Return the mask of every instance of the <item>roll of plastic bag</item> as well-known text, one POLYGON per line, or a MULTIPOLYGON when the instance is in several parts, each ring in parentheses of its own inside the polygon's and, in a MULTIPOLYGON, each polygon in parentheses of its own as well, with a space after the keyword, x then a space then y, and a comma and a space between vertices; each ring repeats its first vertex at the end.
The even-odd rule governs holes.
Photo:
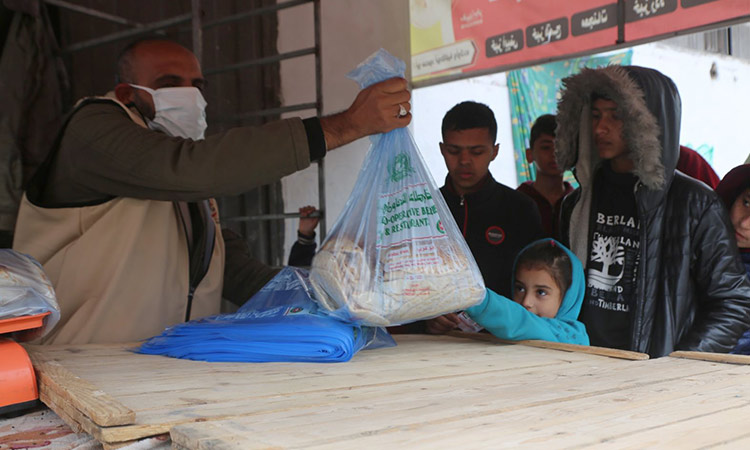
POLYGON ((286 267, 235 313, 218 315, 173 326, 160 335, 149 339, 137 349, 138 353, 161 355, 177 358, 215 362, 348 362, 360 349, 394 346, 395 342, 384 329, 377 329, 343 321, 321 310, 310 296, 308 273, 303 269, 286 267))

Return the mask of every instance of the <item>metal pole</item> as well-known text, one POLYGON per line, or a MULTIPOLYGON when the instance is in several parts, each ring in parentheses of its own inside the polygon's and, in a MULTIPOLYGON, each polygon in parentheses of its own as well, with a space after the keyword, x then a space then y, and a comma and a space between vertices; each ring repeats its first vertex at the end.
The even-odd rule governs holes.
POLYGON ((92 47, 136 36, 147 34, 153 31, 162 29, 187 22, 191 20, 192 14, 184 14, 164 20, 144 25, 136 29, 113 33, 105 36, 73 44, 65 48, 64 52, 70 53, 92 47))
MULTIPOLYGON (((222 221, 233 222, 246 222, 266 220, 279 220, 295 218, 300 218, 301 216, 299 212, 292 213, 286 213, 266 214, 247 216, 239 216, 231 217, 225 218, 227 219, 222 218, 222 221)), ((322 211, 318 210, 307 217, 321 217, 323 213, 322 211)))
POLYGON ((202 64, 203 37, 202 22, 201 18, 202 10, 202 0, 191 0, 191 7, 192 17, 191 21, 192 33, 192 45, 194 54, 198 60, 199 64, 202 64))
POLYGON ((143 24, 129 20, 125 18, 118 16, 106 13, 90 8, 74 4, 61 0, 45 0, 46 3, 83 14, 120 24, 135 27, 142 27, 143 24))
POLYGON ((247 68, 252 66, 265 65, 271 63, 299 57, 311 54, 315 54, 316 48, 312 47, 271 56, 254 59, 219 67, 208 69, 203 73, 206 75, 210 75, 247 68))
POLYGON ((269 109, 259 110, 231 115, 212 116, 212 122, 220 122, 224 123, 242 121, 252 118, 283 114, 283 113, 315 109, 317 106, 317 102, 306 103, 269 109))
MULTIPOLYGON (((318 117, 322 117, 323 113, 322 95, 322 64, 321 60, 322 56, 321 47, 321 21, 320 0, 314 0, 314 37, 316 54, 315 61, 316 97, 318 117)), ((321 243, 326 236, 327 228, 327 222, 325 186, 325 167, 324 158, 318 161, 318 201, 319 205, 318 207, 322 212, 319 223, 320 237, 321 243)))
POLYGON ((225 24, 245 19, 253 16, 277 11, 311 2, 312 0, 293 0, 282 3, 279 3, 275 5, 263 7, 244 12, 207 22, 202 27, 206 29, 225 24))
POLYGON ((617 38, 616 44, 621 44, 625 42, 625 28, 626 6, 626 0, 617 0, 617 38))
POLYGON ((726 36, 727 42, 727 55, 732 56, 732 30, 731 26, 727 28, 726 36))

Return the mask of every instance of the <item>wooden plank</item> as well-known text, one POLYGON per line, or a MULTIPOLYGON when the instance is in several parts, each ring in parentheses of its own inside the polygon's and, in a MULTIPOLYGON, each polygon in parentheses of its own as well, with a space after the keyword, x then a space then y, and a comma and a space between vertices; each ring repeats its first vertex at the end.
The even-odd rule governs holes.
POLYGON ((739 364, 750 365, 750 355, 725 354, 721 353, 700 352, 692 351, 677 351, 670 353, 670 357, 691 359, 732 364, 739 364))
POLYGON ((649 427, 614 438, 609 438, 605 441, 593 443, 590 447, 599 448, 628 448, 678 448, 682 449, 714 447, 726 447, 748 449, 747 445, 750 441, 750 433, 747 428, 747 419, 750 415, 750 405, 734 405, 730 404, 722 410, 701 414, 696 414, 692 417, 657 427, 649 427))
POLYGON ((250 439, 246 436, 222 435, 224 431, 222 427, 213 425, 214 422, 203 422, 201 427, 191 427, 190 424, 186 425, 178 425, 172 429, 180 429, 177 433, 169 433, 174 447, 188 449, 237 450, 270 450, 284 448, 269 443, 258 437, 250 439))
MULTIPOLYGON (((557 447, 598 447, 626 436, 632 436, 633 440, 616 448, 643 448, 654 447, 649 443, 638 439, 647 430, 651 430, 654 437, 671 435, 671 424, 692 420, 696 417, 720 414, 727 408, 745 407, 750 399, 750 388, 737 389, 737 384, 742 378, 747 379, 750 373, 733 373, 719 372, 687 377, 659 385, 643 385, 630 390, 609 393, 605 395, 550 407, 545 406, 502 418, 503 424, 495 430, 499 435, 512 436, 512 438, 502 440, 488 436, 489 442, 516 445, 548 446, 553 443, 557 447), (525 421, 533 421, 532 427, 520 428, 525 421)), ((696 431, 703 434, 702 439, 676 446, 660 444, 660 448, 698 448, 712 442, 727 438, 739 431, 746 432, 745 428, 727 426, 720 433, 696 431)))
POLYGON ((518 344, 541 348, 552 349, 570 352, 576 352, 629 360, 646 360, 650 358, 648 354, 624 350, 592 346, 587 346, 563 343, 535 340, 527 340, 523 341, 519 341, 518 344))
POLYGON ((548 365, 563 361, 586 360, 583 356, 557 354, 519 349, 511 353, 503 352, 500 348, 477 342, 456 340, 450 345, 442 343, 430 347, 445 349, 437 354, 424 351, 422 346, 402 345, 399 350, 391 349, 361 352, 352 363, 332 365, 308 364, 214 364, 124 353, 118 354, 119 363, 105 362, 90 367, 82 366, 79 362, 97 360, 84 352, 69 356, 67 363, 80 374, 123 401, 129 396, 143 397, 147 394, 173 393, 182 390, 189 391, 206 387, 205 380, 210 377, 213 384, 231 383, 237 389, 251 388, 263 379, 263 389, 270 394, 289 390, 289 383, 301 383, 311 390, 369 383, 371 378, 362 377, 360 364, 375 365, 368 368, 368 375, 378 374, 381 382, 400 377, 410 368, 443 375, 477 373, 525 366, 548 365), (129 383, 135 365, 140 371, 149 373, 148 378, 137 383, 129 383), (398 366, 402 372, 393 372, 392 366, 398 366), (250 372, 253 376, 238 376, 250 372), (377 364, 369 363, 377 359, 377 364), (467 343, 471 345, 454 345, 467 343))
MULTIPOLYGON (((709 372, 684 378, 665 380, 661 383, 645 383, 542 403, 530 403, 513 408, 505 405, 506 398, 501 397, 495 402, 468 397, 462 394, 449 399, 466 405, 463 411, 452 409, 453 414, 440 414, 436 409, 451 404, 445 401, 421 406, 410 402, 398 402, 387 396, 366 405, 351 406, 343 405, 337 410, 321 410, 314 414, 297 411, 293 414, 258 417, 238 417, 225 421, 184 425, 173 428, 171 435, 173 440, 188 448, 207 448, 206 442, 221 447, 222 439, 228 439, 234 444, 249 445, 258 438, 268 445, 284 448, 336 448, 340 447, 381 448, 518 447, 563 447, 598 446, 624 438, 629 438, 617 448, 665 446, 657 441, 641 440, 637 438, 643 430, 648 430, 656 440, 667 429, 680 448, 695 448, 719 441, 740 438, 748 433, 745 428, 729 420, 726 431, 719 420, 714 422, 717 429, 702 433, 702 427, 693 427, 694 439, 676 439, 680 433, 670 431, 678 423, 689 424, 696 420, 707 422, 712 415, 723 420, 728 411, 735 411, 733 417, 737 420, 746 419, 750 388, 737 389, 738 376, 749 378, 750 371, 729 373, 709 372)), ((666 362, 655 370, 667 367, 671 363, 666 362)))
MULTIPOLYGON (((603 379, 597 379, 594 371, 565 372, 560 382, 553 388, 540 392, 538 386, 548 386, 559 377, 560 373, 548 372, 514 374, 507 379, 499 378, 486 380, 464 386, 459 384, 439 389, 432 386, 415 384, 398 393, 388 391, 374 392, 366 398, 356 392, 350 392, 351 399, 342 399, 329 405, 301 406, 292 410, 270 411, 257 416, 235 417, 226 423, 229 428, 211 437, 229 436, 238 440, 244 429, 255 438, 267 439, 272 444, 295 447, 298 443, 302 448, 313 443, 307 439, 324 432, 330 435, 338 435, 342 442, 351 439, 355 440, 375 434, 381 429, 387 431, 395 428, 413 430, 430 423, 440 427, 461 418, 478 418, 502 412, 513 413, 532 407, 557 404, 561 402, 588 398, 609 393, 616 393, 642 385, 670 383, 676 380, 668 376, 670 371, 663 366, 665 376, 656 380, 653 375, 654 367, 631 367, 631 371, 621 370, 619 384, 603 379), (280 441, 273 436, 294 434, 304 442, 280 441), (582 379, 591 381, 586 385, 580 384, 582 379), (373 424, 378 419, 380 428, 373 424)), ((191 426, 173 428, 171 435, 174 440, 181 440, 180 431, 191 426)), ((330 436, 326 436, 325 444, 331 444, 330 436)), ((712 376, 718 369, 708 371, 712 376)), ((203 424, 195 424, 199 429, 203 424)), ((454 428, 452 432, 461 432, 454 428)))
POLYGON ((512 341, 501 339, 487 333, 469 333, 457 331, 452 331, 448 333, 451 336, 499 343, 500 344, 523 345, 541 348, 589 354, 629 360, 645 360, 650 358, 648 354, 624 350, 614 349, 604 347, 588 346, 537 340, 530 340, 512 341))
MULTIPOLYGON (((212 364, 133 354, 120 347, 113 347, 109 355, 98 345, 91 350, 100 356, 92 356, 86 348, 50 349, 49 353, 56 358, 105 389, 127 386, 139 395, 117 396, 117 402, 138 410, 138 419, 130 426, 97 427, 86 430, 104 442, 120 442, 162 433, 172 425, 205 417, 222 418, 233 415, 257 413, 256 401, 275 396, 284 396, 282 404, 276 402, 262 408, 291 408, 299 395, 309 395, 314 404, 319 396, 331 396, 334 391, 365 386, 374 389, 373 395, 380 395, 383 385, 406 383, 413 381, 426 382, 431 376, 438 384, 447 377, 466 377, 475 374, 496 376, 504 371, 548 367, 559 362, 570 364, 575 361, 587 361, 587 357, 515 347, 513 352, 503 352, 501 346, 491 346, 478 342, 426 337, 401 338, 402 345, 398 348, 363 353, 351 364, 331 365, 309 364, 212 364), (99 378, 89 376, 87 370, 101 371, 103 367, 107 369, 99 378), (139 377, 139 383, 130 382, 138 372, 148 373, 149 377, 139 377), (157 387, 152 387, 153 377, 160 380, 157 387), (180 380, 189 381, 187 388, 179 384, 180 380), (104 358, 107 363, 90 364, 104 358), (118 364, 108 360, 121 358, 118 364), (202 392, 195 392, 195 388, 203 388, 202 392), (144 403, 149 404, 147 409, 141 408, 144 403), (206 390, 208 383, 214 386, 206 390)), ((31 352, 43 353, 48 349, 40 348, 31 352)), ((606 364, 609 360, 603 359, 599 363, 606 364)))
POLYGON ((65 404, 59 404, 55 401, 47 394, 47 390, 40 386, 39 389, 39 400, 46 405, 56 413, 74 433, 80 433, 84 431, 80 423, 72 417, 72 415, 68 413, 68 409, 65 404))
POLYGON ((722 440, 716 443, 711 447, 715 448, 728 448, 739 449, 744 450, 750 448, 750 434, 743 436, 726 440, 722 440))
POLYGON ((43 386, 61 396, 65 401, 81 411, 95 423, 102 426, 124 425, 135 422, 135 412, 124 406, 109 395, 89 382, 75 375, 56 361, 50 361, 45 358, 42 352, 32 351, 29 355, 35 370, 38 384, 43 386))
POLYGON ((109 435, 101 431, 113 428, 101 427, 95 423, 88 417, 61 397, 55 392, 49 389, 45 385, 40 385, 40 400, 57 414, 72 428, 77 432, 84 431, 92 436, 106 446, 115 448, 135 442, 137 438, 157 435, 165 433, 170 430, 166 427, 152 427, 149 431, 149 433, 142 436, 132 437, 129 433, 124 439, 122 435, 109 440, 109 435))
MULTIPOLYGON (((265 381, 271 384, 271 380, 258 380, 258 389, 251 391, 235 389, 235 386, 229 385, 226 391, 229 395, 218 399, 212 391, 209 396, 200 398, 200 393, 192 393, 193 402, 175 407, 169 398, 162 397, 164 403, 159 408, 138 410, 138 419, 136 424, 122 427, 104 427, 90 432, 101 441, 117 441, 145 437, 163 432, 164 428, 182 423, 209 419, 213 420, 242 415, 255 415, 281 411, 283 413, 304 407, 313 409, 320 408, 337 408, 340 402, 359 401, 363 398, 377 398, 384 395, 402 398, 415 390, 424 389, 438 389, 452 393, 457 391, 456 386, 465 383, 476 383, 485 385, 502 379, 497 372, 487 371, 476 374, 436 375, 429 377, 416 373, 414 369, 409 369, 385 383, 376 376, 368 382, 357 385, 327 387, 323 385, 313 391, 302 384, 288 383, 285 391, 277 391, 272 389, 270 393, 263 390, 265 381)), ((540 367, 524 367, 515 372, 506 373, 502 376, 516 379, 522 371, 536 370, 540 367)), ((552 374, 551 366, 546 366, 540 373, 552 374)), ((285 385, 281 382, 280 387, 285 385)))
POLYGON ((518 444, 540 438, 545 445, 566 442, 574 446, 605 441, 566 437, 561 430, 596 423, 603 430, 590 433, 594 439, 619 438, 647 421, 632 420, 608 426, 607 420, 617 423, 618 414, 653 414, 668 410, 668 416, 691 419, 692 410, 679 400, 688 394, 704 414, 716 413, 714 404, 700 404, 709 394, 729 405, 750 404, 750 393, 731 396, 733 385, 750 378, 750 366, 730 365, 679 358, 647 360, 617 359, 560 347, 555 349, 499 343, 492 340, 460 339, 449 336, 396 336, 398 347, 359 352, 351 362, 340 364, 273 363, 269 364, 209 363, 135 354, 125 346, 70 346, 30 348, 29 352, 56 372, 51 381, 73 379, 70 389, 40 381, 40 389, 55 407, 61 409, 101 442, 112 446, 169 431, 176 446, 188 448, 256 448, 325 446, 392 446, 404 441, 427 447, 461 445, 451 434, 461 437, 465 429, 498 447, 505 444, 492 436, 513 437, 518 444), (114 403, 135 413, 134 422, 104 427, 88 418, 86 412, 66 400, 81 388, 75 377, 104 392, 114 403), (546 427, 557 432, 539 431, 540 415, 549 416, 546 427), (60 368, 70 373, 57 377, 60 368))
MULTIPOLYGON (((474 371, 481 373, 505 369, 498 361, 515 361, 521 367, 525 359, 527 367, 553 364, 554 360, 538 353, 534 359, 516 352, 503 360, 498 360, 498 347, 488 347, 477 342, 455 341, 445 345, 424 345, 435 339, 405 339, 401 350, 408 350, 410 340, 413 352, 391 352, 389 348, 379 352, 362 352, 362 364, 367 364, 368 354, 378 361, 370 376, 364 377, 360 369, 348 364, 336 365, 302 364, 213 364, 134 354, 121 346, 47 347, 29 348, 43 371, 50 370, 66 380, 76 380, 62 396, 69 398, 82 391, 79 375, 95 382, 97 386, 128 386, 140 396, 122 397, 111 401, 120 407, 126 401, 136 410, 140 403, 154 400, 159 409, 131 426, 88 427, 87 431, 103 442, 120 442, 167 432, 170 424, 200 419, 207 409, 221 419, 243 405, 224 405, 216 400, 214 391, 202 398, 191 395, 179 399, 182 403, 175 408, 171 403, 180 386, 175 380, 185 379, 204 388, 207 383, 215 383, 225 388, 218 390, 236 401, 238 389, 251 388, 250 396, 263 396, 300 394, 309 391, 327 391, 359 385, 373 385, 403 381, 404 376, 419 378, 429 363, 438 368, 445 365, 445 361, 456 361, 459 357, 466 359, 466 346, 483 349, 475 358, 486 361, 469 364, 447 364, 442 376, 463 375, 467 367, 474 367, 474 371), (158 386, 156 393, 149 389, 150 378, 161 374, 165 384, 158 386), (77 375, 62 372, 62 364, 74 369, 77 375), (102 371, 101 378, 91 378, 87 371, 102 371), (217 377, 217 367, 225 369, 225 378, 217 377), (388 364, 400 366, 402 372, 393 372, 388 364), (149 378, 138 376, 138 373, 149 373, 149 378), (131 383, 134 377, 139 378, 139 383, 131 383), (385 363, 385 368, 378 367, 385 363)), ((57 392, 53 377, 45 376, 40 376, 40 383, 51 392, 57 392)), ((97 405, 89 405, 96 415, 97 405)), ((100 399, 112 399, 107 390, 108 394, 100 399)), ((196 386, 191 385, 184 391, 189 391, 196 386)), ((71 416, 70 411, 59 410, 71 416)), ((139 415, 143 416, 144 411, 139 409, 139 415)), ((66 401, 58 403, 69 405, 66 401)))

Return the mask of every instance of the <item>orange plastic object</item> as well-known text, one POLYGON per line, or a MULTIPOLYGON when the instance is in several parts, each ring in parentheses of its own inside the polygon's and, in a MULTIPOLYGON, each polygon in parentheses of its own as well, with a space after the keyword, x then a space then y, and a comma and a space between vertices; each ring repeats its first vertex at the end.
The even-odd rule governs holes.
POLYGON ((8 338, 0 338, 0 353, 2 360, 2 370, 0 370, 0 407, 32 401, 38 398, 38 393, 35 375, 31 362, 25 350, 22 346, 8 338))
POLYGON ((35 315, 18 317, 0 320, 0 334, 8 333, 23 330, 42 327, 44 318, 51 313, 50 312, 47 312, 35 315))

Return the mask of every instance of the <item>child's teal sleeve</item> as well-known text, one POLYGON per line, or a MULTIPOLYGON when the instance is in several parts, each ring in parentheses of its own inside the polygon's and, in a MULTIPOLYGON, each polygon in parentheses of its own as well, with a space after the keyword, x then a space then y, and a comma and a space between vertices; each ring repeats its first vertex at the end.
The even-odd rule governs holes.
POLYGON ((542 340, 583 345, 589 345, 589 341, 583 324, 577 321, 573 323, 557 319, 543 318, 531 313, 521 305, 488 289, 483 302, 467 309, 466 311, 472 319, 499 338, 511 340, 542 340))

